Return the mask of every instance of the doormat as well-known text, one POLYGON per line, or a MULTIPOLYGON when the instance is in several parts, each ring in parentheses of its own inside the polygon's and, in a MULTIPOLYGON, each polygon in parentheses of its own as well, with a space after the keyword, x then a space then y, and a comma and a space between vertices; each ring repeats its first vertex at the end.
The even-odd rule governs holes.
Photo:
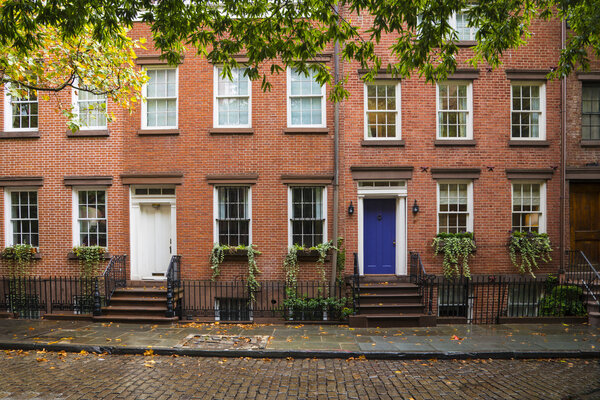
POLYGON ((190 334, 179 344, 175 347, 192 349, 215 350, 225 350, 229 349, 236 350, 257 350, 264 349, 268 343, 269 337, 268 335, 239 336, 229 335, 194 334, 193 334, 190 334))

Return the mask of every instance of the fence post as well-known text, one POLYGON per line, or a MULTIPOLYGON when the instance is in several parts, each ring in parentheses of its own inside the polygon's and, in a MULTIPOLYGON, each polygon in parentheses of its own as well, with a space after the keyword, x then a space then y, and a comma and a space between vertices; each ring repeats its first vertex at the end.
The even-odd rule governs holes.
POLYGON ((93 293, 94 299, 94 304, 93 315, 95 316, 99 316, 102 314, 101 307, 101 301, 98 283, 98 278, 94 276, 94 295, 93 293))

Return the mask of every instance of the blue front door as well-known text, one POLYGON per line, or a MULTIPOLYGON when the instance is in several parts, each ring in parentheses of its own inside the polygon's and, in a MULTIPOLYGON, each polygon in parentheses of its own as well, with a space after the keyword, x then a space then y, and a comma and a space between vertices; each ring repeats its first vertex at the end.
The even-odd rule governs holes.
POLYGON ((364 199, 364 274, 395 274, 396 207, 396 199, 364 199))

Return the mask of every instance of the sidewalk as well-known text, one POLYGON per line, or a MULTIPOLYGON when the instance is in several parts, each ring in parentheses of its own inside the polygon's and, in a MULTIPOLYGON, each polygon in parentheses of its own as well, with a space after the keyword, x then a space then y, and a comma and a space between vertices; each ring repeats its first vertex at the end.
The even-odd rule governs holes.
POLYGON ((117 354, 136 354, 151 350, 156 354, 174 354, 194 356, 296 358, 316 357, 323 358, 346 358, 363 356, 370 359, 411 359, 434 358, 443 359, 466 358, 600 358, 600 329, 581 324, 446 325, 424 328, 352 328, 342 325, 253 325, 182 323, 170 325, 154 325, 95 323, 83 321, 17 320, 0 320, 0 349, 11 349, 59 351, 82 351, 117 354))

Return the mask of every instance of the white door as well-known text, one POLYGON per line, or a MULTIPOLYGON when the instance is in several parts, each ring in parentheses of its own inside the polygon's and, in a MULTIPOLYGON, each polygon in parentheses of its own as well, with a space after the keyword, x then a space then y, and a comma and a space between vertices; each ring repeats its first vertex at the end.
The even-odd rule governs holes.
POLYGON ((136 234, 138 241, 136 248, 137 252, 136 263, 138 274, 144 279, 159 279, 164 278, 168 268, 172 252, 171 204, 140 204, 139 213, 138 228, 136 234))

